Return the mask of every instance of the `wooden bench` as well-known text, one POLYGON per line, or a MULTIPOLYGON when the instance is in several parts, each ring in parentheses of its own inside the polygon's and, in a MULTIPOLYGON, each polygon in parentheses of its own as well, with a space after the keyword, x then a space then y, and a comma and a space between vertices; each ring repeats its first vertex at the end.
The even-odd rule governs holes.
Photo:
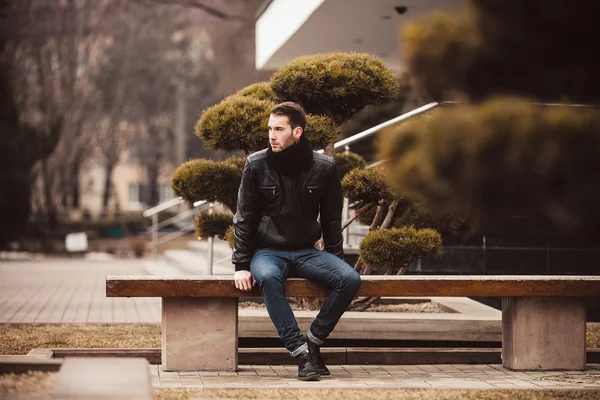
MULTIPOLYGON (((502 297, 502 360, 505 367, 516 370, 584 370, 586 361, 586 313, 584 296, 600 296, 600 277, 592 276, 414 276, 362 276, 363 282, 357 296, 453 296, 468 297, 479 296, 502 297)), ((176 371, 195 370, 235 370, 237 366, 237 351, 238 297, 262 296, 257 286, 250 294, 236 289, 232 277, 196 276, 174 278, 149 276, 107 276, 106 281, 106 297, 162 297, 162 363, 164 369, 176 371)), ((291 278, 286 283, 286 295, 292 297, 311 297, 328 295, 328 290, 306 279, 291 278)))

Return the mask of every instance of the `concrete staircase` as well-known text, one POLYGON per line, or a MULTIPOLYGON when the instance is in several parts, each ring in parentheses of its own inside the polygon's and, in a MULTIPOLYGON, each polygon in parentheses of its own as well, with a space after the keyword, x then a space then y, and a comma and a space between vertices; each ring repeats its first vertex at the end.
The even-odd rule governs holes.
MULTIPOLYGON (((187 249, 182 249, 166 250, 158 260, 144 260, 144 266, 145 272, 150 275, 163 276, 208 275, 208 241, 190 241, 187 245, 187 249)), ((213 275, 229 275, 233 274, 235 269, 231 261, 231 257, 232 251, 226 241, 220 240, 215 238, 213 248, 213 275)))

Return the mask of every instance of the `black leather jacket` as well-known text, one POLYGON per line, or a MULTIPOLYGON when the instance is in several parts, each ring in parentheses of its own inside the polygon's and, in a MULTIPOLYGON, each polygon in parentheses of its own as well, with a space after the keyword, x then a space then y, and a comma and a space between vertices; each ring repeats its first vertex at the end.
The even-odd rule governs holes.
POLYGON ((235 246, 231 260, 236 266, 236 270, 249 270, 250 261, 256 249, 268 247, 281 249, 296 250, 313 247, 315 242, 323 235, 325 250, 343 259, 341 227, 341 216, 343 200, 339 175, 333 158, 314 152, 312 166, 298 175, 290 176, 279 174, 267 164, 267 149, 249 155, 244 168, 238 194, 237 209, 234 219, 235 246), (317 219, 320 211, 320 226, 317 219))

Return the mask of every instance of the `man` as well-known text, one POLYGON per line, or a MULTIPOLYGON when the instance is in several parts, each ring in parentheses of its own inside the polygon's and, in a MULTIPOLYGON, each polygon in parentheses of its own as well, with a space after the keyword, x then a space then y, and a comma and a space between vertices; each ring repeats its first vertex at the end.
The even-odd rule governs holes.
POLYGON ((330 157, 314 152, 304 134, 306 115, 301 105, 291 102, 284 102, 272 108, 268 124, 270 147, 249 156, 244 169, 238 194, 237 211, 234 217, 235 247, 232 258, 236 270, 234 279, 237 289, 248 291, 258 282, 269 314, 286 348, 298 363, 298 380, 319 380, 321 375, 330 374, 322 359, 320 348, 352 301, 361 284, 360 275, 343 260, 341 225, 342 197, 340 180, 334 160, 330 157), (284 283, 288 276, 307 278, 333 288, 306 335, 301 334, 285 293, 284 283), (313 247, 323 233, 325 252, 313 247), (320 212, 320 226, 317 219, 320 212))

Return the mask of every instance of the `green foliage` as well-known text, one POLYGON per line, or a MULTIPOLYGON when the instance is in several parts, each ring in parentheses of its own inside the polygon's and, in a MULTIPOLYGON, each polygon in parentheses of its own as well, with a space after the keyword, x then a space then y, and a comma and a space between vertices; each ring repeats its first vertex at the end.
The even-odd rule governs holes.
POLYGON ((307 120, 305 130, 305 134, 313 149, 316 150, 323 149, 327 145, 336 141, 338 134, 337 129, 330 118, 318 115, 307 114, 307 120))
POLYGON ((242 89, 235 94, 245 97, 251 97, 260 100, 265 100, 273 102, 277 102, 277 100, 269 82, 259 82, 250 85, 242 89))
POLYGON ((218 201, 229 207, 231 211, 235 213, 237 200, 237 194, 241 179, 242 170, 239 166, 239 160, 216 162, 205 159, 195 159, 187 162, 181 165, 175 172, 172 179, 172 188, 175 194, 182 197, 186 202, 191 203, 199 200, 218 201))
POLYGON ((419 257, 429 254, 441 255, 441 237, 439 233, 432 229, 416 229, 410 225, 405 227, 371 231, 367 234, 360 244, 360 256, 364 263, 373 266, 377 266, 382 270, 392 274, 397 272, 401 268, 406 267, 413 261, 419 257))
POLYGON ((205 213, 201 213, 196 216, 195 221, 196 230, 195 232, 197 237, 204 239, 211 237, 217 237, 220 239, 224 239, 227 231, 233 223, 233 217, 229 214, 215 212, 211 214, 205 213))
POLYGON ((355 208, 359 208, 368 204, 377 203, 382 199, 390 200, 392 197, 392 193, 383 175, 375 168, 369 169, 355 169, 346 174, 341 183, 344 195, 348 198, 350 203, 356 203, 355 208))
POLYGON ((253 152, 268 147, 268 139, 267 127, 270 111, 275 104, 271 102, 260 100, 250 96, 233 95, 225 99, 218 104, 206 109, 197 123, 195 129, 196 135, 202 138, 207 146, 213 149, 219 149, 227 151, 233 151, 242 150, 248 152, 253 152))
POLYGON ((235 246, 234 241, 234 227, 232 224, 227 230, 224 237, 226 241, 227 241, 231 249, 233 250, 235 246))
POLYGON ((457 14, 442 11, 434 13, 426 22, 414 22, 407 25, 404 30, 404 40, 407 63, 412 74, 418 83, 436 100, 441 100, 452 95, 457 88, 467 86, 466 81, 471 78, 464 73, 471 64, 475 63, 474 58, 480 45, 480 39, 474 30, 471 15, 467 13, 457 14), (430 64, 434 61, 439 64, 430 64))
POLYGON ((223 161, 223 163, 231 166, 240 171, 240 177, 246 162, 246 157, 233 156, 223 161))
POLYGON ((334 153, 334 157, 339 173, 341 180, 345 177, 347 173, 356 168, 363 169, 366 167, 366 163, 364 159, 356 153, 349 152, 347 153, 334 153))
POLYGON ((455 213, 473 218, 484 223, 493 223, 508 216, 523 215, 538 217, 566 229, 592 229, 600 223, 600 186, 598 182, 600 138, 600 113, 595 109, 554 106, 537 106, 526 101, 511 99, 498 99, 478 105, 440 111, 435 117, 392 130, 381 145, 381 157, 391 160, 388 168, 397 188, 440 213, 455 213))
POLYGON ((398 92, 398 82, 394 73, 378 58, 369 54, 333 52, 329 53, 300 57, 283 66, 273 74, 270 81, 272 89, 278 98, 301 103, 308 113, 326 115, 333 119, 337 126, 341 126, 351 118, 354 114, 370 104, 384 101, 394 98, 398 92))
POLYGON ((409 24, 404 31, 405 53, 409 69, 419 83, 437 100, 451 96, 455 93, 463 93, 476 101, 494 94, 522 95, 548 101, 597 102, 600 98, 600 82, 597 78, 597 73, 600 69, 600 61, 590 49, 598 48, 595 36, 588 33, 596 31, 597 17, 600 13, 600 2, 586 0, 554 3, 513 0, 503 1, 471 0, 468 8, 461 13, 436 13, 423 22, 409 24))

